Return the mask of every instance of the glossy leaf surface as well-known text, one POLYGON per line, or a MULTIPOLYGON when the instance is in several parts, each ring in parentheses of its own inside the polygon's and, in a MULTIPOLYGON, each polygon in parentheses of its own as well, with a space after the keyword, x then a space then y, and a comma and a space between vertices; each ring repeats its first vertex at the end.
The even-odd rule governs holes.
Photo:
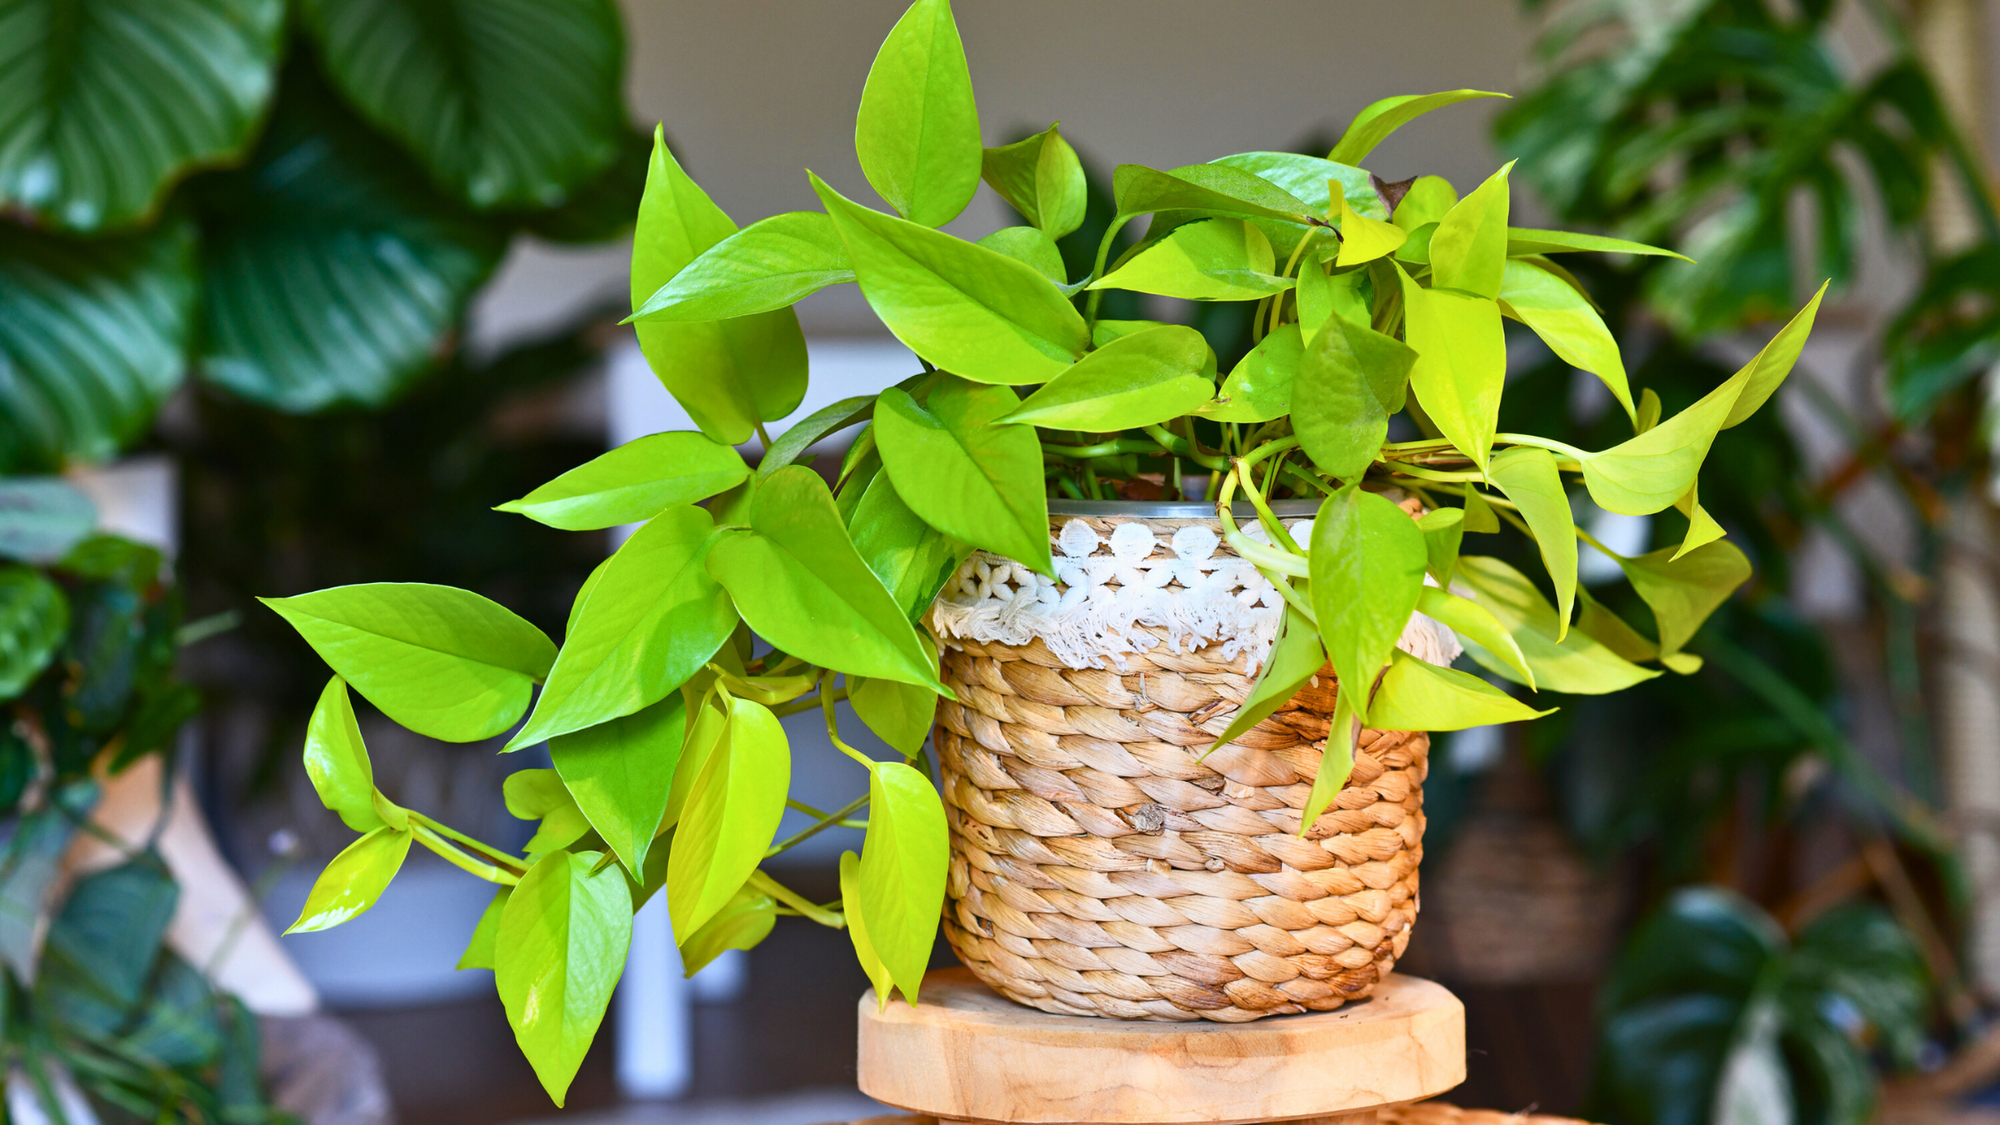
POLYGON ((1439 430, 1480 467, 1485 467, 1497 427, 1499 405, 1506 372, 1506 346, 1497 302, 1461 292, 1422 288, 1398 267, 1405 308, 1405 341, 1419 354, 1410 374, 1410 387, 1439 430))
POLYGON ((1430 111, 1472 99, 1507 96, 1503 94, 1465 89, 1422 95, 1402 95, 1381 99, 1371 104, 1354 117, 1329 155, 1330 160, 1359 165, 1376 146, 1405 124, 1430 111))
POLYGON ((1125 290, 1196 300, 1254 300, 1292 288, 1296 280, 1275 275, 1275 255, 1269 240, 1256 226, 1237 219, 1213 219, 1182 225, 1088 287, 1125 290))
POLYGON ((1603 320, 1584 295, 1566 281, 1530 262, 1507 260, 1499 293, 1502 309, 1532 329, 1565 364, 1595 373, 1635 422, 1637 415, 1619 349, 1603 320))
POLYGON ((66 479, 54 476, 0 478, 0 557, 40 564, 56 562, 91 534, 97 524, 98 512, 90 498, 66 479))
POLYGON ((1386 662, 1415 610, 1423 583, 1426 555, 1422 534, 1408 514, 1387 499, 1351 484, 1325 499, 1315 520, 1309 550, 1311 598, 1321 637, 1344 694, 1354 693, 1357 713, 1365 718, 1365 693, 1386 662))
POLYGON ((946 377, 922 404, 898 389, 886 390, 879 401, 876 428, 884 467, 904 502, 925 522, 959 540, 1027 563, 1042 573, 1052 573, 1041 451, 1032 428, 1005 424, 1001 420, 1020 405, 1012 390, 1002 387, 985 387, 946 377))
POLYGON ((625 962, 631 936, 632 900, 623 875, 615 868, 591 872, 603 855, 599 852, 552 852, 533 865, 506 899, 496 941, 495 985, 518 1043, 550 1097, 559 1107, 596 1033, 625 962))
POLYGON ((912 621, 920 619, 971 549, 927 523, 905 504, 887 473, 879 473, 869 481, 849 521, 849 530, 858 554, 912 621))
POLYGON ((827 216, 819 212, 789 212, 767 218, 729 235, 705 250, 635 308, 631 320, 693 322, 726 319, 780 310, 827 286, 854 281, 844 244, 827 216))
POLYGON ((1494 455, 1487 471, 1488 480, 1513 503, 1530 528, 1557 595, 1558 641, 1564 635, 1572 611, 1577 581, 1578 551, 1571 505, 1553 455, 1543 449, 1517 446, 1494 455))
POLYGON ((448 741, 469 742, 494 736, 515 723, 527 707, 533 682, 548 674, 556 649, 536 627, 480 595, 449 587, 418 583, 377 583, 338 587, 288 598, 259 599, 290 622, 334 671, 392 719, 417 732, 448 741))
POLYGON ((309 720, 303 754, 305 770, 324 806, 337 813, 348 828, 365 833, 383 825, 383 818, 376 810, 372 766, 351 703, 345 681, 335 675, 326 686, 309 720))
POLYGON ((907 764, 888 762, 875 765, 870 778, 869 824, 856 879, 862 913, 867 920, 869 941, 892 983, 914 1005, 936 936, 938 916, 943 906, 949 850, 945 808, 928 778, 907 764))
POLYGON ((1476 676, 1449 668, 1437 666, 1398 650, 1370 705, 1370 721, 1384 729, 1444 731, 1534 719, 1553 713, 1553 709, 1536 711, 1476 676))
POLYGON ((1031 224, 1053 238, 1062 238, 1077 229, 1084 219, 1087 201, 1087 184, 1077 153, 1060 134, 1058 125, 1051 125, 1048 129, 1013 144, 983 150, 982 178, 1031 224))
POLYGON ((1190 327, 1167 325, 1123 336, 1090 353, 1040 388, 1004 417, 1005 422, 1063 430, 1107 433, 1162 422, 1193 411, 1216 395, 1210 350, 1202 335, 1190 327))
POLYGON ((670 506, 696 503, 734 487, 747 477, 750 471, 740 454, 700 433, 683 431, 645 435, 576 467, 521 498, 495 506, 498 511, 514 512, 562 530, 594 530, 651 519, 670 506))
POLYGON ((635 878, 642 877, 648 852, 662 821, 683 747, 687 722, 686 703, 678 692, 635 713, 550 739, 550 755, 555 769, 584 816, 635 878))
POLYGON ((1344 481, 1358 478, 1379 455, 1388 430, 1389 417, 1403 408, 1408 379, 1418 354, 1406 344, 1336 313, 1329 316, 1305 349, 1292 388, 1292 422, 1301 447, 1321 470, 1344 481))
POLYGON ((1218 421, 1239 422, 1262 422, 1282 417, 1290 412, 1297 373, 1303 358, 1304 346, 1301 330, 1296 322, 1288 322, 1256 344, 1231 371, 1214 400, 1199 409, 1199 415, 1218 421))
MULTIPOLYGON (((1563 629, 1554 609, 1526 576, 1498 559, 1485 556, 1462 556, 1459 561, 1459 579, 1473 590, 1473 600, 1493 615, 1514 639, 1534 674, 1535 686, 1540 690, 1577 694, 1609 694, 1661 674, 1631 663, 1579 628, 1557 639, 1563 629)), ((1512 680, 1518 676, 1507 664, 1472 642, 1466 647, 1475 660, 1485 669, 1512 680)))
POLYGON ((315 882, 299 917, 285 933, 311 932, 334 927, 370 909, 397 873, 409 851, 413 834, 383 825, 362 836, 335 857, 315 882))
POLYGON ((668 872, 668 904, 675 934, 694 934, 727 905, 762 860, 784 812, 791 760, 785 732, 767 707, 745 700, 729 700, 729 716, 721 739, 699 767, 678 822, 668 872))
POLYGON ((1433 286, 1493 298, 1499 294, 1506 260, 1506 233, 1510 202, 1508 177, 1512 164, 1500 169, 1446 212, 1428 243, 1433 286))
POLYGON ((963 48, 948 0, 916 0, 896 23, 881 46, 867 76, 857 116, 855 146, 864 174, 879 194, 907 219, 927 227, 939 227, 957 216, 974 195, 981 177, 982 149, 975 100, 963 48))

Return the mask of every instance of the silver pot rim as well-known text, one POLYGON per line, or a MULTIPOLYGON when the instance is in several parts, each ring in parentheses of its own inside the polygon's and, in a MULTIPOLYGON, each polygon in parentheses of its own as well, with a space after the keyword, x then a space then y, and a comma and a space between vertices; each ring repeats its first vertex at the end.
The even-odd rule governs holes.
MULTIPOLYGON (((1167 519, 1216 518, 1216 506, 1212 503, 1181 501, 1122 501, 1051 499, 1047 502, 1050 516, 1101 517, 1125 517, 1147 519, 1167 519)), ((1320 506, 1316 500, 1275 500, 1269 505, 1276 516, 1287 518, 1302 518, 1315 516, 1320 506)), ((1240 520, 1256 518, 1256 508, 1248 500, 1236 500, 1231 505, 1232 514, 1240 520)))

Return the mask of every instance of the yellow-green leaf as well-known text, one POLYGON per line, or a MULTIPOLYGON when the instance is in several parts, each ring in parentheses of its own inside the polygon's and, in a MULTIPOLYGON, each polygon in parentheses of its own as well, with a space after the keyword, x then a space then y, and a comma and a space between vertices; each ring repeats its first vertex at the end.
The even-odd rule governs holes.
POLYGON ((1119 289, 1195 300, 1254 300, 1293 288, 1293 278, 1275 276, 1276 260, 1270 241, 1255 225, 1239 219, 1217 218, 1182 224, 1088 287, 1092 289, 1119 289))
POLYGON ((563 1105, 567 1090, 594 1038, 626 959, 631 937, 632 894, 621 870, 598 868, 603 853, 556 851, 536 862, 506 898, 495 948, 495 985, 519 1046, 557 1106, 563 1105))
POLYGON ((1329 182, 1330 193, 1340 192, 1338 206, 1341 244, 1335 264, 1340 267, 1357 265, 1383 257, 1398 249, 1408 238, 1407 232, 1391 223, 1357 214, 1336 182, 1329 182))
POLYGON ((1368 687, 1354 686, 1344 681, 1337 688, 1336 704, 1318 768, 1302 812, 1300 836, 1307 835, 1316 821, 1337 796, 1352 772, 1362 722, 1355 705, 1366 698, 1368 687))
POLYGON ((540 855, 568 847, 592 829, 590 824, 563 783, 556 770, 531 768, 518 771, 508 776, 503 785, 503 797, 509 813, 520 819, 541 821, 537 831, 522 849, 528 855, 540 855))
POLYGON ((1405 340, 1418 354, 1409 382, 1423 408, 1446 438, 1484 470, 1491 450, 1506 373, 1506 346, 1497 301, 1456 291, 1422 288, 1399 265, 1397 269, 1405 304, 1405 340))
POLYGON ((1617 343, 1587 298, 1566 281, 1529 261, 1507 260, 1499 296, 1502 311, 1530 327, 1564 363, 1596 374, 1635 423, 1637 415, 1617 343))
MULTIPOLYGON (((1608 694, 1657 676, 1659 672, 1635 666, 1581 630, 1571 630, 1558 641, 1559 623, 1555 611, 1527 577, 1500 560, 1485 556, 1462 556, 1459 561, 1459 579, 1473 590, 1473 600, 1492 614, 1515 640, 1533 673, 1538 689, 1575 694, 1608 694)), ((1467 650, 1482 667, 1506 678, 1520 680, 1509 666, 1473 641, 1467 650)))
POLYGON ((345 682, 337 675, 327 683, 309 721, 303 754, 304 767, 324 806, 337 813, 348 828, 365 833, 384 824, 384 819, 376 812, 371 762, 355 716, 345 682))
POLYGON ((738 890, 728 903, 699 930, 679 944, 684 976, 691 977, 723 953, 732 949, 747 950, 761 943, 774 927, 776 918, 776 902, 771 896, 746 885, 738 890))
POLYGON ((858 961, 871 983, 880 1010, 885 1010, 892 996, 893 983, 889 971, 875 951, 867 931, 859 885, 860 856, 848 850, 842 854, 839 866, 839 878, 846 929, 858 961))
POLYGON ((856 122, 855 147, 864 173, 879 194, 909 220, 930 227, 940 226, 957 216, 974 195, 980 179, 982 149, 975 100, 963 47, 948 0, 916 0, 896 23, 878 51, 865 82, 856 122))
POLYGON ((1473 99, 1509 96, 1500 93, 1461 89, 1422 95, 1402 95, 1381 99, 1369 105, 1356 115, 1330 153, 1328 159, 1346 164, 1359 165, 1378 144, 1410 121, 1433 110, 1473 99))
POLYGON ((947 823, 942 803, 929 778, 904 763, 886 762, 875 765, 870 780, 869 824, 856 880, 862 915, 866 918, 869 942, 892 982, 914 1006, 935 939, 943 903, 949 856, 947 823))
POLYGON ((1678 557, 1671 546, 1630 559, 1614 556, 1632 586, 1653 611, 1658 627, 1662 656, 1678 652, 1713 611, 1750 577, 1753 568, 1744 553, 1731 543, 1714 541, 1678 557))
POLYGON ((330 928, 369 910, 387 887, 406 858, 413 834, 384 825, 367 833, 348 846, 331 861, 314 884, 298 919, 286 930, 286 934, 311 932, 330 928))
POLYGON ((1553 455, 1541 448, 1514 447, 1495 455, 1486 474, 1489 482, 1513 502, 1528 525, 1557 594, 1558 641, 1566 634, 1577 583, 1578 554, 1573 516, 1569 500, 1553 455))
POLYGON ((551 762, 580 811, 635 878, 642 876, 648 852, 663 817, 682 752, 687 723, 685 699, 678 691, 637 712, 549 740, 551 762))
POLYGON ((1355 694, 1355 711, 1366 717, 1366 691, 1387 661, 1418 603, 1427 556, 1421 532, 1407 513, 1385 497, 1360 490, 1357 481, 1327 497, 1317 514, 1309 548, 1310 596, 1320 634, 1344 695, 1355 694))
POLYGON ((1372 721, 1384 729, 1443 731, 1529 720, 1553 713, 1554 708, 1537 711, 1475 676, 1449 668, 1436 666, 1398 650, 1370 706, 1372 721))
MULTIPOLYGON (((1532 690, 1535 685, 1535 678, 1515 640, 1491 613, 1477 603, 1450 593, 1446 589, 1425 585, 1416 611, 1450 628, 1462 637, 1477 643, 1502 660, 1532 690)), ((1371 708, 1371 716, 1378 724, 1384 722, 1371 708)), ((1443 728, 1412 728, 1417 729, 1447 729, 1443 728)))
POLYGON ((1077 229, 1084 219, 1087 197, 1086 179, 1076 152, 1061 135, 1058 125, 1052 124, 1047 130, 1010 145, 984 149, 982 173, 987 183, 1031 224, 1058 240, 1077 229))
POLYGON ((1326 653, 1312 622, 1288 603, 1273 646, 1250 692, 1225 729, 1209 747, 1211 752, 1241 736, 1280 708, 1326 665, 1326 653))
POLYGON ((1458 290, 1487 298, 1497 298, 1502 283, 1506 252, 1510 162, 1451 208, 1441 220, 1428 245, 1433 287, 1458 290))
POLYGON ((1408 232, 1414 232, 1424 226, 1438 223, 1459 201, 1458 194, 1450 182, 1437 175, 1426 175, 1416 179, 1397 206, 1391 220, 1394 225, 1408 232))
POLYGON ((1282 417, 1291 412, 1291 402, 1295 379, 1303 353, 1303 335, 1297 322, 1288 322, 1267 336, 1248 352, 1228 376, 1215 399, 1198 409, 1195 413, 1215 421, 1238 422, 1262 422, 1282 417))
POLYGON ((758 866, 771 842, 784 810, 790 775, 790 749, 783 728, 768 707, 746 700, 730 700, 727 726, 714 749, 708 754, 692 784, 676 830, 668 871, 668 906, 675 934, 693 934, 726 905, 758 866))
POLYGON ((1111 432, 1162 422, 1192 411, 1215 396, 1213 356, 1204 337, 1192 327, 1168 325, 1123 336, 1090 353, 1037 390, 1004 417, 1001 422, 1097 433, 1111 432))

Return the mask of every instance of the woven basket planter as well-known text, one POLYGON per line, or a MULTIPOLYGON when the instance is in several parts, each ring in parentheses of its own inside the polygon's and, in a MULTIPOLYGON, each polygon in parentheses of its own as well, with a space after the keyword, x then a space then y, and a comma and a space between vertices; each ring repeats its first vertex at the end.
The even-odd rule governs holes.
MULTIPOLYGON (((977 555, 949 586, 928 621, 941 642, 943 677, 959 699, 940 703, 935 733, 953 847, 943 929, 959 958, 988 985, 1014 1000, 1049 1012, 1131 1019, 1241 1021, 1333 1007, 1368 995, 1403 953, 1417 912, 1428 735, 1421 732, 1365 731, 1346 787, 1302 839, 1299 824, 1330 726, 1337 688, 1330 668, 1261 725, 1199 761, 1250 690, 1281 613, 1275 591, 1216 537, 1216 520, 1166 516, 1085 515, 1051 506, 1059 583, 989 555, 977 555)), ((1417 618, 1403 647, 1427 643, 1417 618)))

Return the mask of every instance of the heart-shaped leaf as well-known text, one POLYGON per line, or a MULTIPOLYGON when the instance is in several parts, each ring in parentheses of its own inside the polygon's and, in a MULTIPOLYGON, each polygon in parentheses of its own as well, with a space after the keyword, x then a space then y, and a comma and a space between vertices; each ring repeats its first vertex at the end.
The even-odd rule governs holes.
POLYGON ((335 671, 389 717, 416 732, 447 741, 468 742, 492 737, 515 723, 527 707, 533 683, 546 675, 556 656, 555 646, 533 625, 481 595, 449 587, 419 583, 377 583, 336 587, 293 597, 258 599, 285 618, 335 671))
POLYGON ((556 851, 540 859, 511 891, 503 908, 496 943, 495 985, 520 1047, 547 1092, 559 1107, 593 1039, 625 962, 631 938, 632 898, 625 879, 618 869, 597 870, 602 853, 556 851))
POLYGON ((1419 354, 1410 374, 1410 385, 1424 409, 1445 437, 1483 469, 1490 454, 1506 372, 1506 347, 1498 302, 1458 291, 1422 288, 1398 265, 1397 272, 1404 300, 1405 340, 1419 354))
MULTIPOLYGON (((658 378, 705 434, 724 445, 738 445, 748 439, 759 421, 776 421, 797 409, 807 386, 807 354, 795 312, 785 308, 716 322, 678 323, 654 320, 635 325, 641 349, 658 378)), ((666 146, 663 131, 656 129, 653 153, 635 228, 629 299, 637 309, 702 254, 738 231, 734 223, 687 174, 666 146)))
POLYGON ((1080 314, 1054 283, 1030 265, 926 227, 854 205, 814 176, 812 181, 842 237, 864 296, 886 327, 914 351, 937 366, 974 381, 1014 385, 1038 384, 1056 375, 1086 350, 1090 334, 1080 314))
POLYGON ((1014 226, 1002 228, 978 240, 975 245, 995 251, 1028 265, 1066 291, 1070 291, 1060 250, 1055 241, 1039 229, 1029 226, 1014 226))
POLYGON ((682 752, 687 723, 686 703, 677 692, 640 711, 549 740, 550 755, 555 768, 580 810, 635 879, 642 879, 648 852, 662 821, 682 752))
POLYGON ((0 364, 9 374, 0 384, 0 471, 53 471, 71 460, 102 461, 114 456, 149 425, 156 410, 183 380, 196 296, 192 225, 170 220, 143 234, 78 242, 0 222, 0 305, 9 311, 0 322, 0 364))
POLYGON ((1052 573, 1041 451, 1033 429, 1000 422, 1020 404, 1010 388, 982 386, 946 376, 922 405, 901 389, 885 390, 878 401, 875 429, 884 467, 901 499, 926 523, 961 541, 1019 560, 1043 573, 1052 573))
POLYGON ((1676 548, 1666 548, 1633 558, 1614 557, 1639 596, 1653 610, 1658 627, 1660 651, 1664 654, 1677 654, 1710 614, 1752 575, 1751 563, 1741 550, 1726 542, 1713 542, 1676 557, 1676 548))
POLYGON ((1296 376, 1302 360, 1304 346, 1301 328, 1296 322, 1287 322, 1268 335, 1248 352, 1227 377, 1215 399, 1197 410, 1202 417, 1225 422, 1262 422, 1282 417, 1291 412, 1296 376))
POLYGON ((286 930, 287 934, 320 931, 337 925, 371 909, 398 872, 410 848, 413 833, 383 825, 367 833, 348 846, 329 863, 311 889, 297 921, 286 930))
POLYGON ((1557 595, 1558 641, 1565 635, 1577 584, 1578 555, 1574 521, 1569 499, 1553 456, 1545 449, 1518 446, 1495 455, 1487 471, 1488 481, 1512 501, 1530 528, 1557 595))
POLYGON ((1275 254, 1268 238, 1256 226, 1238 219, 1215 219, 1183 224, 1087 288, 1126 290, 1186 299, 1235 301, 1255 300, 1293 288, 1296 279, 1275 276, 1275 254))
POLYGON ((1398 650, 1370 704, 1370 721, 1385 729, 1444 731, 1534 719, 1553 713, 1555 709, 1536 711, 1477 677, 1451 668, 1437 666, 1398 650))
POLYGON ((879 473, 869 481, 849 520, 849 530, 858 554, 912 621, 919 620, 970 552, 970 548, 926 523, 901 499, 887 473, 879 473))
MULTIPOLYGON (((371 760, 357 723, 345 681, 336 675, 327 683, 309 721, 302 759, 310 780, 325 807, 337 813, 348 828, 365 833, 383 825, 384 819, 377 810, 371 760)), ((406 820, 394 827, 407 828, 406 820)))
POLYGON ((1407 625, 1420 596, 1427 557, 1422 535, 1409 515, 1387 498, 1361 490, 1356 482, 1327 497, 1315 519, 1309 550, 1311 598, 1320 634, 1344 695, 1352 695, 1357 717, 1366 718, 1366 695, 1407 625))
POLYGON ((691 322, 719 320, 779 310, 820 289, 855 280, 844 245, 827 215, 817 212, 791 212, 769 217, 730 235, 706 249, 637 307, 629 320, 691 322))
POLYGON ((711 576, 728 590, 744 622, 779 649, 812 663, 856 675, 887 678, 942 690, 935 667, 905 613, 857 554, 823 480, 809 469, 794 465, 774 474, 759 487, 751 505, 748 530, 725 531, 711 549, 706 563, 711 576))
POLYGON ((434 365, 445 337, 456 328, 466 302, 500 259, 506 237, 434 189, 404 155, 357 120, 308 68, 288 69, 272 122, 245 167, 200 181, 194 194, 202 229, 202 350, 198 361, 203 377, 249 400, 296 413, 341 403, 382 406, 434 365))
POLYGON ((1507 220, 1510 206, 1509 181, 1511 161, 1451 208, 1440 221, 1429 242, 1429 260, 1433 270, 1432 285, 1437 288, 1457 290, 1487 298, 1498 297, 1506 260, 1507 220))
POLYGON ((621 88, 624 45, 621 21, 612 0, 461 0, 446 11, 392 0, 301 0, 301 15, 333 80, 368 119, 418 155, 433 176, 477 207, 554 206, 613 162, 626 127, 621 88))
POLYGON ((654 433, 629 442, 562 475, 517 500, 497 505, 495 510, 522 514, 543 524, 567 530, 594 530, 651 519, 670 506, 698 503, 742 483, 751 471, 737 451, 698 432, 654 433))
MULTIPOLYGON (((861 912, 867 920, 868 940, 892 982, 914 1006, 935 939, 938 919, 943 903, 949 855, 947 822, 941 800, 927 777, 904 763, 883 762, 871 770, 869 825, 855 881, 861 912)), ((886 993, 877 997, 886 1005, 886 993)))
POLYGON ((975 194, 981 175, 982 147, 970 75, 949 0, 916 0, 889 32, 870 68, 857 115, 855 142, 860 164, 872 187, 905 218, 926 227, 938 227, 956 217, 975 194))
POLYGON ((668 904, 675 934, 693 935, 728 904, 763 859, 783 814, 790 775, 790 750, 782 727, 767 707, 747 700, 731 699, 726 728, 694 778, 675 832, 667 880, 668 904))
POLYGON ((589 727, 652 705, 677 689, 714 656, 737 624, 726 592, 709 574, 707 559, 716 542, 710 514, 689 504, 664 510, 632 534, 597 577, 567 636, 529 721, 507 745, 510 750, 589 727))
POLYGON ((254 133, 269 97, 287 9, 282 0, 189 0, 183 4, 145 0, 15 0, 0 11, 0 74, 6 76, 5 113, 0 115, 0 208, 22 208, 55 225, 86 232, 130 224, 154 211, 173 180, 192 167, 223 162, 238 153, 254 133))
POLYGON ((1305 351, 1292 387, 1292 419, 1303 450, 1322 471, 1344 480, 1356 479, 1380 456, 1390 416, 1403 408, 1409 374, 1418 355, 1410 346, 1336 313, 1328 317, 1305 351))
POLYGON ((1097 433, 1111 432, 1163 422, 1194 410, 1215 396, 1213 356, 1203 335, 1192 328, 1169 324, 1123 336, 1090 353, 1037 390, 1003 418, 1004 422, 1097 433))
POLYGON ((1084 220, 1088 194, 1087 183, 1079 158, 1054 123, 1048 129, 1013 144, 984 150, 981 176, 1031 225, 1058 240, 1076 230, 1084 220))
POLYGON ((540 821, 536 832, 521 848, 531 858, 569 847, 591 830, 592 826, 554 769, 530 769, 518 770, 506 778, 503 788, 505 806, 510 814, 519 819, 540 821))

